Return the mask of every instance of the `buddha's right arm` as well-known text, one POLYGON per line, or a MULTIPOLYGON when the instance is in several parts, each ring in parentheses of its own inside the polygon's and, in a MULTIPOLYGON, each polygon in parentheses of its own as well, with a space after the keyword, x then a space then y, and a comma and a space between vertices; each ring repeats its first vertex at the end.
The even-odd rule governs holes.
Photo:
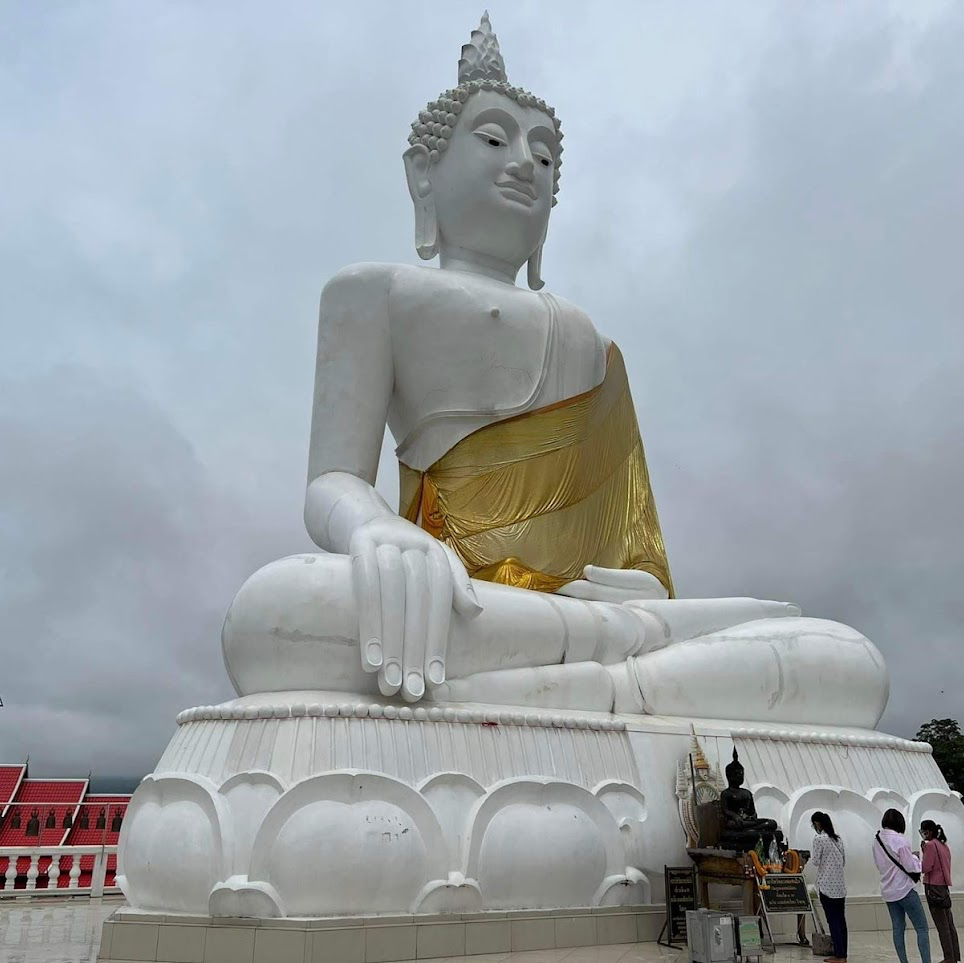
POLYGON ((445 680, 445 663, 453 604, 464 617, 472 617, 481 611, 466 571, 452 550, 394 512, 373 488, 393 385, 393 360, 388 304, 393 269, 382 265, 358 265, 343 270, 325 286, 321 300, 305 517, 306 528, 317 545, 325 550, 350 556, 362 668, 378 675, 378 687, 384 696, 400 693, 409 702, 424 696, 426 680, 440 686, 445 680))
POLYGON ((396 514, 373 488, 393 385, 393 364, 388 306, 392 269, 386 265, 360 264, 343 269, 326 284, 321 297, 305 511, 305 526, 314 543, 328 551, 347 554, 353 531, 371 520, 396 514))

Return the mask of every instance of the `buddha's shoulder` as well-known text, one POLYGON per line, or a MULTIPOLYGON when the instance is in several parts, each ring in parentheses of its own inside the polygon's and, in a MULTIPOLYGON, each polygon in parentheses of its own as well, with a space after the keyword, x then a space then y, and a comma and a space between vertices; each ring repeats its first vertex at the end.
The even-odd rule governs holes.
POLYGON ((389 291, 397 271, 404 269, 405 265, 371 262, 358 262, 342 268, 329 279, 322 290, 322 299, 348 294, 383 293, 389 291))
POLYGON ((377 301, 388 306, 390 315, 398 304, 418 299, 421 294, 431 297, 441 288, 453 286, 452 280, 441 270, 408 264, 394 263, 361 262, 345 266, 329 279, 322 291, 322 305, 334 305, 340 302, 355 302, 371 305, 377 301))
POLYGON ((322 327, 348 325, 359 334, 363 331, 388 330, 392 323, 392 317, 395 312, 393 305, 393 290, 399 276, 415 270, 411 266, 391 263, 361 262, 342 268, 327 281, 321 293, 319 323, 322 327))
POLYGON ((561 315, 575 322, 586 325, 594 326, 591 318, 587 312, 576 304, 553 292, 551 296, 556 305, 557 309, 561 315))
POLYGON ((594 321, 586 311, 574 303, 557 294, 552 293, 552 297, 555 302, 559 313, 569 329, 581 332, 587 337, 591 337, 598 340, 605 348, 609 346, 611 339, 598 329, 594 321))

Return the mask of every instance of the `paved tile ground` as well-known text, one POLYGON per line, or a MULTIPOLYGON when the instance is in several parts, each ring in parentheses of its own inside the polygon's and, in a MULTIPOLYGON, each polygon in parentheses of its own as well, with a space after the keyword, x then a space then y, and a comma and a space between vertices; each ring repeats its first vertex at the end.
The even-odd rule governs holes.
MULTIPOLYGON (((642 943, 633 945, 619 945, 568 949, 548 950, 487 956, 453 957, 420 963, 507 963, 688 963, 689 954, 664 948, 655 943, 642 943)), ((849 963, 895 963, 896 955, 889 932, 850 934, 849 963)), ((810 949, 791 945, 778 945, 776 955, 767 954, 763 957, 764 963, 820 963, 822 957, 814 957, 810 949)), ((907 940, 910 963, 919 963, 912 929, 907 940)), ((936 963, 942 958, 936 934, 932 933, 932 960, 936 963)))
MULTIPOLYGON (((121 899, 93 900, 34 899, 29 901, 0 901, 0 963, 94 963, 99 945, 101 924, 122 903, 121 899)), ((456 957, 422 963, 550 963, 685 963, 688 954, 663 948, 654 943, 642 943, 466 957, 456 957)), ((895 956, 889 933, 862 933, 851 935, 850 963, 893 963, 895 956)), ((781 963, 814 963, 815 959, 808 949, 780 945, 776 955, 781 963)), ((917 961, 916 946, 911 931, 908 947, 911 963, 917 961)), ((940 950, 936 935, 932 933, 932 952, 934 961, 940 960, 940 950)))
POLYGON ((32 898, 20 900, 0 900, 0 963, 93 963, 96 959, 103 921, 123 903, 123 898, 98 900, 53 898, 49 899, 32 898))

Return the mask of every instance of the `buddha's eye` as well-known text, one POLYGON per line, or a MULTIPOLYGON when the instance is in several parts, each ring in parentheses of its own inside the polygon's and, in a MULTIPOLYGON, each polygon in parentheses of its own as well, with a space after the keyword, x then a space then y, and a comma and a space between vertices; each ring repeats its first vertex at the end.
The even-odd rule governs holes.
POLYGON ((504 136, 504 131, 496 125, 492 124, 475 131, 475 133, 484 143, 493 148, 498 148, 505 147, 507 143, 507 137, 504 136))
POLYGON ((539 163, 546 168, 551 168, 554 164, 552 151, 550 150, 549 146, 540 139, 531 142, 531 149, 534 162, 539 163))

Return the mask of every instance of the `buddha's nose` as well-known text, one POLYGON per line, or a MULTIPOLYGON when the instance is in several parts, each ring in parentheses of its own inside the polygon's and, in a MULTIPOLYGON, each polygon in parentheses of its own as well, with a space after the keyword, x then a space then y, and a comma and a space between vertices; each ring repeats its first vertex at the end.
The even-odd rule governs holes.
POLYGON ((534 162, 531 154, 525 151, 522 156, 509 162, 506 167, 507 173, 521 180, 530 181, 533 179, 534 167, 534 162))

